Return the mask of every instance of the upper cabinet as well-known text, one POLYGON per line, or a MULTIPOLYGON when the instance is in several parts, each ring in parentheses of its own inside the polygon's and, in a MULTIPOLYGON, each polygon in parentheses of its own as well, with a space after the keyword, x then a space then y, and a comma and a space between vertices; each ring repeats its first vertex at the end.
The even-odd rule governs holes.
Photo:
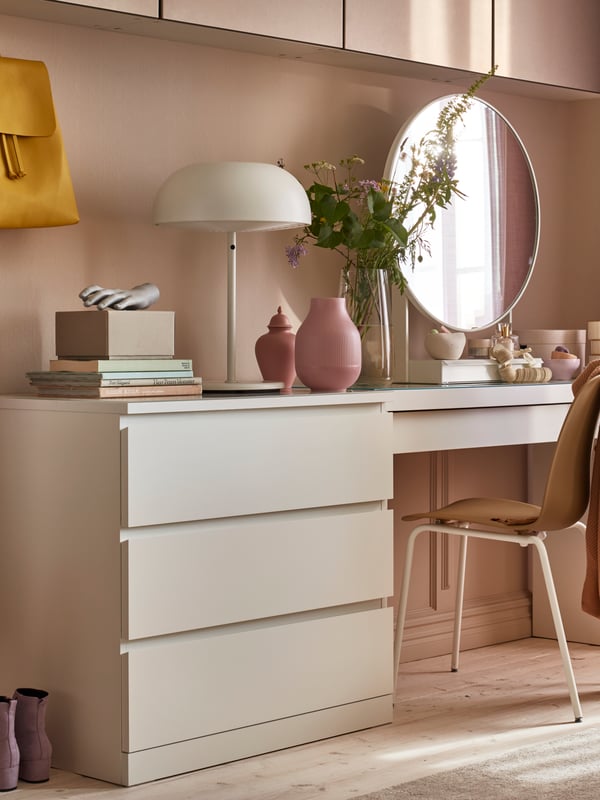
POLYGON ((157 18, 159 15, 159 0, 68 0, 69 4, 119 12, 144 16, 148 16, 157 18))
POLYGON ((217 0, 162 0, 162 19, 206 26, 335 47, 342 47, 343 0, 251 0, 217 0))
POLYGON ((367 0, 345 0, 345 47, 351 50, 458 69, 485 73, 492 67, 492 0, 367 0))
POLYGON ((600 0, 495 0, 495 61, 498 66, 498 75, 539 83, 600 92, 600 0))
POLYGON ((572 90, 600 93, 600 0, 0 0, 0 13, 175 40, 277 56, 285 55, 325 64, 391 73, 424 79, 453 80, 459 72, 486 73, 496 63, 500 80, 493 87, 533 94, 550 86, 565 96, 573 96, 572 90))

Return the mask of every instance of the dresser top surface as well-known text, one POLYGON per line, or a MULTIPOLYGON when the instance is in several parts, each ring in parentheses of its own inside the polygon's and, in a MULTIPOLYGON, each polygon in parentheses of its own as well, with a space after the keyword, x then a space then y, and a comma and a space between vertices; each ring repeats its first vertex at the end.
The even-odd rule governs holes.
POLYGON ((572 391, 570 382, 553 382, 545 384, 473 384, 425 385, 411 384, 395 385, 390 389, 357 390, 335 393, 319 393, 296 389, 289 394, 258 393, 232 396, 206 394, 201 397, 166 397, 93 399, 40 397, 34 394, 0 395, 0 410, 27 410, 128 415, 209 411, 217 411, 381 404, 385 410, 393 412, 424 411, 446 409, 567 404, 572 401, 572 391))

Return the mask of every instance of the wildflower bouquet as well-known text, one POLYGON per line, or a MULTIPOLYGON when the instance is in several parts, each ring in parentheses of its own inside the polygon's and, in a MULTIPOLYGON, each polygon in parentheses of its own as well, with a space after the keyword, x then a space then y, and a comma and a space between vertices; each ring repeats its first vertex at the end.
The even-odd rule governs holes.
POLYGON ((455 128, 470 106, 475 93, 494 71, 478 79, 464 94, 451 97, 439 113, 435 127, 405 151, 406 140, 401 149, 401 158, 407 163, 404 175, 399 182, 358 178, 355 171, 364 165, 364 160, 356 155, 340 160, 339 167, 323 160, 304 165, 314 178, 307 191, 312 213, 311 221, 285 250, 291 267, 297 267, 302 256, 306 255, 308 241, 318 247, 334 250, 343 257, 342 276, 352 318, 359 327, 368 310, 367 286, 372 283, 372 270, 386 270, 390 283, 403 292, 407 285, 404 269, 407 265, 412 269, 428 249, 427 232, 434 226, 437 210, 447 208, 455 197, 462 197, 456 176, 455 128))

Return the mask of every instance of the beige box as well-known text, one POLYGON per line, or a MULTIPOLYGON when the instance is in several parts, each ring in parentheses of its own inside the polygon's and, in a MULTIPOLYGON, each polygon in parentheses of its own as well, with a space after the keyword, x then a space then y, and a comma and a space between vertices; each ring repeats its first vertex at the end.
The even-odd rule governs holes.
POLYGON ((548 361, 551 357, 552 351, 558 346, 564 346, 572 353, 579 357, 582 365, 585 363, 586 352, 586 329, 527 329, 520 329, 515 331, 519 336, 520 345, 532 347, 532 355, 548 361))
POLYGON ((95 309, 79 311, 57 311, 55 318, 56 353, 58 358, 89 358, 174 357, 174 321, 175 315, 173 311, 137 310, 131 311, 99 310, 95 309))

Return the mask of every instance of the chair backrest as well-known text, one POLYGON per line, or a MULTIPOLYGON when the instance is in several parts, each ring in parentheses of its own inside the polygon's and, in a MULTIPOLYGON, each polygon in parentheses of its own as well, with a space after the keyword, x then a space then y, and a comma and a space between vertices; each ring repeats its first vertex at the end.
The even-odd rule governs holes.
MULTIPOLYGON (((591 453, 600 410, 600 376, 588 380, 576 395, 564 421, 557 442, 554 456, 548 476, 540 515, 535 525, 536 530, 559 530, 567 528, 579 521, 585 512, 590 498, 591 466, 591 453)), ((600 469, 600 461, 596 467, 600 469)))

